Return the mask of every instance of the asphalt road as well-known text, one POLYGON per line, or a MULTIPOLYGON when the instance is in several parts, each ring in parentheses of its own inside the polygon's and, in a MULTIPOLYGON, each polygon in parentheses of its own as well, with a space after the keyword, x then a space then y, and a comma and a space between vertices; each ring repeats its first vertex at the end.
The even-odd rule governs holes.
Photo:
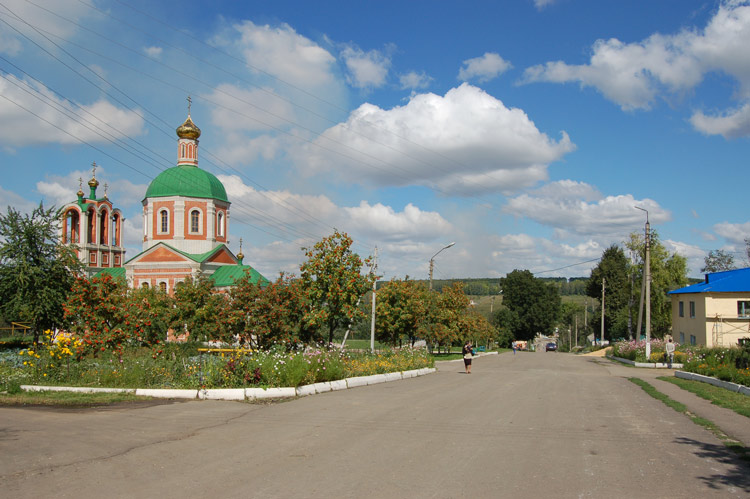
POLYGON ((440 364, 438 373, 418 378, 313 396, 280 403, 259 405, 234 402, 198 401, 86 410, 55 410, 0 408, 0 497, 144 497, 164 499, 174 497, 366 497, 411 498, 500 497, 527 498, 750 497, 750 466, 735 458, 713 435, 648 395, 626 378, 628 371, 605 360, 557 353, 507 353, 475 359, 472 375, 464 375, 461 362, 440 364))

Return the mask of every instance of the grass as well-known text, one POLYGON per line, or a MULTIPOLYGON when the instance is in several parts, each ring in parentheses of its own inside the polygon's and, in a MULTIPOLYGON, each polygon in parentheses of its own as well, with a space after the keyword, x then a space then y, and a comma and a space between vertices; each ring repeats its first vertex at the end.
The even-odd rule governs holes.
MULTIPOLYGON (((346 343, 346 348, 356 350, 370 350, 370 339, 363 340, 357 339, 348 339, 346 343)), ((386 348, 390 347, 375 340, 375 349, 378 350, 386 348)), ((340 344, 340 340, 338 343, 340 344)))
POLYGON ((659 377, 658 379, 672 383, 705 399, 710 401, 712 404, 729 409, 741 415, 750 418, 750 397, 743 394, 734 392, 702 382, 672 377, 659 377))
POLYGON ((0 393, 0 406, 39 406, 76 408, 91 407, 131 402, 150 400, 148 397, 141 397, 128 393, 85 393, 69 392, 43 391, 40 392, 0 393))
POLYGON ((693 422, 705 428, 712 433, 728 448, 737 454, 743 460, 750 462, 750 453, 746 447, 741 443, 731 438, 727 435, 717 426, 713 422, 695 415, 688 411, 685 405, 672 399, 666 395, 660 392, 649 383, 639 378, 631 377, 629 380, 643 389, 648 394, 654 398, 661 401, 666 405, 690 418, 693 422))

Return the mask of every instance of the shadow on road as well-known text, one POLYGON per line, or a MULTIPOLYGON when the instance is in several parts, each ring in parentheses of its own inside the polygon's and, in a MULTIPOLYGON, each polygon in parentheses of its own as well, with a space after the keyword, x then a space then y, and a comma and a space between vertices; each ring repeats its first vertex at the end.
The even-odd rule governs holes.
POLYGON ((696 477, 705 482, 708 487, 718 490, 725 486, 738 487, 746 492, 750 492, 750 463, 745 461, 725 446, 701 442, 688 438, 681 437, 677 439, 677 443, 689 445, 698 449, 694 452, 698 457, 705 458, 709 458, 727 465, 731 467, 729 471, 725 473, 696 477))

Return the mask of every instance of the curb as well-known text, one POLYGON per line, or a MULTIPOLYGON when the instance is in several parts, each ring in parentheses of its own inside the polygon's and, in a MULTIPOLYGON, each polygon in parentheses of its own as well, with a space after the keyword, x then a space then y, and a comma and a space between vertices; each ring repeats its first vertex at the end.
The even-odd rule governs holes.
POLYGON ((144 396, 156 398, 214 400, 250 401, 268 399, 293 398, 339 390, 343 390, 361 386, 365 386, 422 376, 436 372, 437 368, 423 368, 415 370, 357 377, 294 387, 258 388, 214 389, 195 390, 191 389, 142 389, 120 388, 69 387, 51 386, 21 385, 21 389, 28 391, 60 391, 90 393, 132 393, 138 396, 144 396))
MULTIPOLYGON (((670 369, 669 365, 665 363, 645 363, 637 362, 622 358, 614 356, 607 356, 607 358, 623 363, 637 367, 642 368, 663 368, 670 369)), ((673 363, 670 368, 676 369, 683 368, 683 364, 679 363, 673 363)))
POLYGON ((707 376, 683 371, 676 371, 675 376, 679 378, 684 379, 703 382, 735 392, 750 396, 750 387, 749 387, 707 376))

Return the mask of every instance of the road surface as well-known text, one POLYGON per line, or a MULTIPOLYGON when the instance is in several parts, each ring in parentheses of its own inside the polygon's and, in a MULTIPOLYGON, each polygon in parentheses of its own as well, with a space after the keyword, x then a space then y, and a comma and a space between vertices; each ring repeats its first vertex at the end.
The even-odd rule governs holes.
POLYGON ((209 401, 172 402, 141 406, 78 410, 0 408, 0 489, 3 497, 144 497, 164 499, 175 497, 277 497, 472 498, 495 497, 523 498, 744 497, 750 496, 750 468, 731 453, 712 434, 650 396, 626 378, 636 371, 611 364, 608 360, 557 353, 521 353, 477 358, 471 375, 463 374, 462 362, 440 363, 438 372, 428 376, 312 396, 274 404, 209 401))

